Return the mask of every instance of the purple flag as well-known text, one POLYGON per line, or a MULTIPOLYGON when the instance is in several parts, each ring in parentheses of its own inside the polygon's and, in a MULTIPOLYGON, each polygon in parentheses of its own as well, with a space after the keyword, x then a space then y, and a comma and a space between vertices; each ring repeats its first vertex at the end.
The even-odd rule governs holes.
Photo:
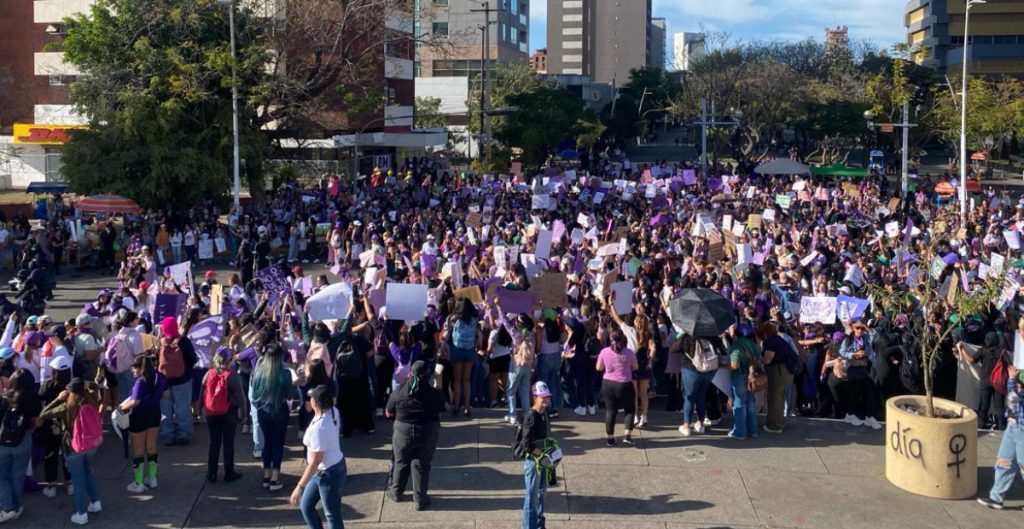
POLYGON ((200 361, 200 366, 209 366, 211 359, 213 346, 219 343, 223 340, 225 333, 225 316, 222 314, 207 318, 194 325, 190 330, 187 335, 192 342, 200 361))
POLYGON ((955 252, 951 252, 942 257, 942 261, 948 265, 953 264, 959 261, 959 256, 955 252))
POLYGON ((911 237, 914 227, 912 219, 908 218, 906 227, 904 232, 903 243, 905 247, 910 245, 911 237))

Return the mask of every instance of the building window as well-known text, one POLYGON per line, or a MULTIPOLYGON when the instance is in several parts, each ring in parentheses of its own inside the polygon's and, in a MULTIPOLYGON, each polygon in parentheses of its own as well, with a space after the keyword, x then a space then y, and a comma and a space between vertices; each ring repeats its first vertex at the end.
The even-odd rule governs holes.
POLYGON ((514 44, 518 43, 518 32, 515 28, 511 28, 510 35, 510 41, 514 44))
MULTIPOLYGON (((432 76, 437 77, 467 77, 474 78, 479 75, 481 64, 479 60, 436 60, 432 62, 432 76)), ((493 69, 498 61, 491 60, 492 67, 493 69)))
POLYGON ((993 37, 988 35, 984 36, 974 36, 972 42, 973 44, 986 45, 993 43, 993 37))
POLYGON ((998 35, 993 37, 993 44, 1002 44, 1004 45, 1009 44, 1015 44, 1017 39, 1015 35, 998 35))
POLYGON ((563 0, 563 9, 580 9, 584 6, 582 0, 563 0))
POLYGON ((59 75, 49 75, 49 86, 63 86, 66 84, 63 77, 59 75))
POLYGON ((440 35, 447 36, 449 32, 449 26, 448 22, 432 22, 432 33, 435 35, 440 35))
POLYGON ((60 171, 62 166, 61 151, 59 148, 45 148, 44 153, 44 164, 45 180, 48 182, 63 181, 60 171))
POLYGON ((583 33, 583 28, 562 28, 562 34, 565 35, 582 35, 583 33))
POLYGON ((509 7, 510 11, 513 15, 517 14, 518 10, 518 1, 516 0, 509 0, 509 7))
POLYGON ((446 7, 450 4, 448 0, 433 0, 433 5, 442 7, 446 7))
POLYGON ((563 49, 582 49, 582 41, 563 41, 562 45, 563 49))
POLYGON ((583 14, 563 14, 562 18, 563 22, 582 22, 583 14))
POLYGON ((422 62, 418 60, 414 62, 414 77, 421 77, 422 75, 422 62))
POLYGON ((503 41, 508 41, 508 27, 505 23, 501 23, 501 35, 500 39, 503 41))

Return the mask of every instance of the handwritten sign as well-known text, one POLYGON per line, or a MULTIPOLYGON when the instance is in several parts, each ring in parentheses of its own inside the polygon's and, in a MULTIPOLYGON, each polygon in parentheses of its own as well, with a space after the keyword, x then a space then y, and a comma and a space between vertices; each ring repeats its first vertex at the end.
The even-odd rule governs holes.
POLYGON ((279 266, 270 266, 257 272, 256 277, 260 282, 264 290, 275 293, 290 290, 290 285, 286 273, 279 266))
POLYGON ((565 305, 567 288, 567 276, 563 273, 548 273, 539 276, 531 280, 531 286, 530 291, 535 294, 542 308, 556 308, 565 305))
POLYGON ((819 322, 825 324, 833 324, 836 320, 836 312, 837 306, 835 297, 823 296, 802 296, 800 302, 799 318, 802 323, 808 323, 819 322))

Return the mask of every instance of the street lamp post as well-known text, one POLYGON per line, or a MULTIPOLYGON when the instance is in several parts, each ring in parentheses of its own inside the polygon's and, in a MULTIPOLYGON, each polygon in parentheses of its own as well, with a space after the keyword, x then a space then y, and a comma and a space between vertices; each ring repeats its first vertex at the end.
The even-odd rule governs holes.
POLYGON ((881 124, 873 122, 874 112, 870 110, 864 111, 864 118, 867 120, 868 128, 872 130, 877 126, 886 125, 884 126, 902 129, 902 153, 901 190, 901 197, 905 198, 908 192, 909 165, 909 129, 918 126, 914 123, 909 123, 909 115, 910 113, 909 102, 904 102, 902 109, 902 122, 881 124))
POLYGON ((967 120, 968 60, 969 30, 969 14, 972 6, 986 3, 986 0, 967 0, 965 6, 962 76, 960 153, 960 185, 959 190, 961 225, 966 225, 967 199, 967 138, 966 134, 967 120))
POLYGON ((217 0, 219 5, 227 6, 229 11, 230 40, 232 60, 232 103, 233 125, 233 203, 236 211, 240 209, 240 155, 239 122, 237 68, 237 58, 234 13, 234 0, 217 0))
POLYGON ((732 121, 718 121, 715 115, 714 101, 710 101, 710 110, 711 114, 709 122, 708 115, 708 109, 709 103, 707 99, 701 99, 701 122, 700 120, 702 139, 701 164, 702 174, 702 178, 708 178, 707 149, 707 127, 724 126, 738 127, 740 125, 739 121, 743 116, 742 110, 734 108, 730 110, 731 116, 735 119, 732 121))

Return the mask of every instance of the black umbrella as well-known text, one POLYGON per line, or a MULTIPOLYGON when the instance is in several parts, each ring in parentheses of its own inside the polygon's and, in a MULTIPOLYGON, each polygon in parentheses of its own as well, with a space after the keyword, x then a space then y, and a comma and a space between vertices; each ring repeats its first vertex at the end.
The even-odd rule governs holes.
POLYGON ((736 319, 732 303, 717 292, 702 288, 684 289, 680 295, 670 301, 669 310, 671 321, 675 327, 692 336, 699 337, 709 337, 718 336, 735 323, 736 319))

